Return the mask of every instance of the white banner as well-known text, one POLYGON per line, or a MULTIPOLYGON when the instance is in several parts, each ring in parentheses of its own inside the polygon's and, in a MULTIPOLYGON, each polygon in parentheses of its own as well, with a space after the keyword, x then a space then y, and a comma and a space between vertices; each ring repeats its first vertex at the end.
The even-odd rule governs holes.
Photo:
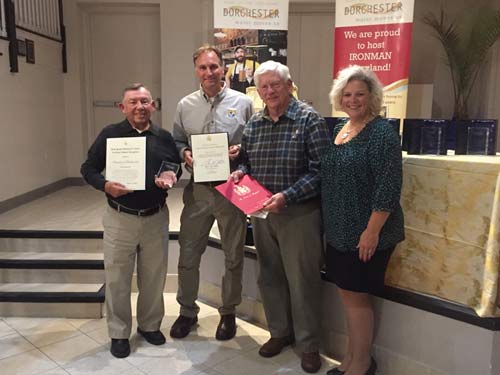
POLYGON ((288 0, 214 0, 214 28, 240 29, 288 30, 288 0))

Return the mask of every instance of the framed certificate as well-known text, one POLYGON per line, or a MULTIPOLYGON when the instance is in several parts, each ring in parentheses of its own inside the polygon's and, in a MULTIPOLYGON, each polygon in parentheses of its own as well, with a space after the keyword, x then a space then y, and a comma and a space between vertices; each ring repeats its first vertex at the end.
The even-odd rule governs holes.
POLYGON ((200 134, 191 135, 191 147, 193 159, 193 174, 194 182, 201 182, 220 181, 227 180, 230 174, 230 170, 228 144, 228 133, 222 133, 200 134))
POLYGON ((106 180, 121 183, 131 190, 145 190, 145 176, 146 154, 146 137, 124 137, 120 138, 108 138, 106 152, 106 180))

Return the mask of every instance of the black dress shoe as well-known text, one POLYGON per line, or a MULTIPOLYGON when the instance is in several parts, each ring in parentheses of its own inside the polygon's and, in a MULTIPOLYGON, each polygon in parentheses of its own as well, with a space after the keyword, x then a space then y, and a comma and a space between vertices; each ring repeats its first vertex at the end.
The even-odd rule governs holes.
POLYGON ((345 371, 341 371, 337 366, 336 368, 334 368, 326 372, 328 373, 325 374, 330 375, 341 375, 345 374, 345 371))
POLYGON ((137 331, 140 335, 144 337, 145 340, 149 343, 153 345, 161 345, 165 343, 166 342, 166 338, 165 337, 160 330, 154 331, 145 331, 141 330, 138 326, 137 331))
POLYGON ((112 355, 118 358, 123 358, 127 357, 130 353, 130 347, 129 340, 127 339, 111 339, 111 346, 110 351, 112 355))
POLYGON ((221 315, 220 321, 217 327, 216 334, 215 336, 217 340, 221 340, 222 341, 231 339, 235 336, 236 332, 235 314, 228 314, 226 315, 221 315))
POLYGON ((193 317, 188 317, 183 315, 179 315, 179 316, 176 320, 172 326, 170 330, 170 336, 173 338, 182 338, 186 337, 189 333, 191 329, 198 321, 197 316, 193 317))

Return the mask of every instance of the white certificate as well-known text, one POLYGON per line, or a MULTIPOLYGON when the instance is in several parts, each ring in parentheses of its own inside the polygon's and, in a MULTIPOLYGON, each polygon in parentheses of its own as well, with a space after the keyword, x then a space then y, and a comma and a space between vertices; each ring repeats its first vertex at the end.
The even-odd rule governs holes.
POLYGON ((145 190, 145 176, 146 154, 146 137, 125 137, 121 138, 108 138, 106 152, 106 180, 121 183, 131 190, 145 190))
POLYGON ((212 133, 210 134, 201 134, 191 135, 191 145, 193 160, 193 172, 194 182, 222 181, 227 180, 230 174, 230 170, 228 144, 228 133, 212 133))

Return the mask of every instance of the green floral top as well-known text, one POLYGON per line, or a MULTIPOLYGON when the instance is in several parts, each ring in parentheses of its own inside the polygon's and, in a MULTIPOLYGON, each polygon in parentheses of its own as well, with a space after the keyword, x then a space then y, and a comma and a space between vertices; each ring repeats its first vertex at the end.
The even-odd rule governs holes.
POLYGON ((359 134, 348 142, 340 145, 334 145, 334 139, 346 122, 340 123, 335 127, 331 145, 322 157, 321 166, 322 211, 327 243, 340 251, 355 251, 361 234, 365 230, 372 211, 385 211, 391 213, 381 231, 377 250, 388 249, 404 239, 404 222, 403 213, 399 202, 402 182, 402 157, 399 136, 392 126, 382 118, 378 117, 368 123, 359 134))

